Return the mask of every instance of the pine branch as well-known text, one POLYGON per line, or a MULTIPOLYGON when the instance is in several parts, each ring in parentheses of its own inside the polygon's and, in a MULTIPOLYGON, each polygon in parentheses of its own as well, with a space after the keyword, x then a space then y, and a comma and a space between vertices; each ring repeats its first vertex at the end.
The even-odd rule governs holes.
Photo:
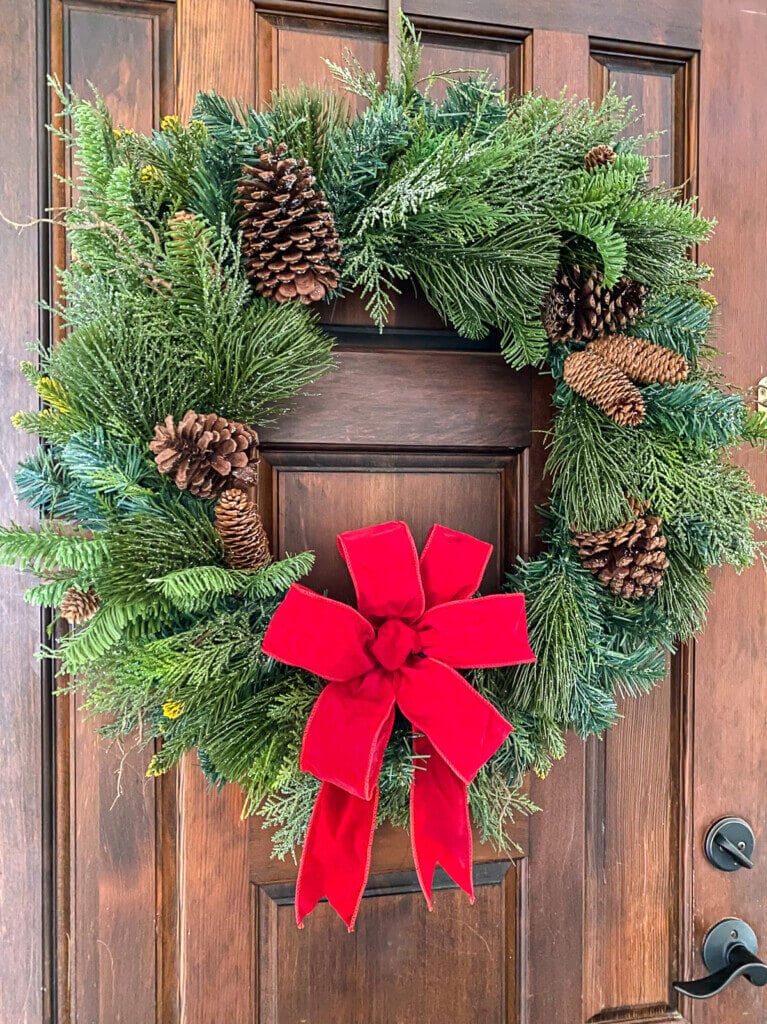
POLYGON ((285 592, 292 583, 296 582, 310 571, 314 560, 312 553, 306 552, 298 555, 291 556, 255 571, 230 570, 217 565, 205 565, 175 570, 161 577, 147 580, 160 594, 180 610, 188 614, 198 614, 221 598, 236 595, 247 601, 271 598, 285 592))
POLYGON ((21 569, 28 569, 39 576, 46 572, 62 569, 94 572, 102 566, 107 556, 107 548, 104 535, 92 535, 78 528, 69 528, 57 522, 43 522, 38 530, 28 529, 15 525, 0 528, 0 563, 7 565, 17 564, 21 569))
POLYGON ((589 651, 599 633, 599 616, 594 594, 594 585, 588 572, 569 558, 544 558, 521 565, 510 582, 512 589, 525 594, 529 640, 537 658, 536 664, 519 666, 505 671, 514 705, 529 712, 565 722, 578 676, 582 673, 589 651))
POLYGON ((641 389, 647 406, 646 425, 654 429, 663 430, 689 441, 699 440, 716 447, 722 447, 735 442, 742 434, 745 427, 746 411, 741 394, 721 392, 704 378, 674 385, 651 385, 641 389))

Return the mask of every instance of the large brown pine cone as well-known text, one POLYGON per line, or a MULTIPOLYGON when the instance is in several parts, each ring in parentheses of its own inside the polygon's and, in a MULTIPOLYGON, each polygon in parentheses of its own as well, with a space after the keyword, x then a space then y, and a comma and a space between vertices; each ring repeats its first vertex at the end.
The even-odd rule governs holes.
POLYGON ((87 591, 82 591, 74 587, 69 587, 60 604, 60 615, 69 623, 75 625, 86 622, 94 616, 100 607, 100 599, 93 587, 87 591))
POLYGON ((646 405, 638 389, 623 372, 600 355, 587 349, 571 353, 564 362, 563 380, 571 389, 594 405, 621 426, 637 426, 645 419, 646 405))
POLYGON ((683 355, 671 349, 644 339, 619 334, 596 339, 587 346, 587 350, 596 353, 621 370, 632 380, 640 384, 661 383, 676 384, 686 379, 689 371, 688 363, 683 355))
POLYGON ((552 342, 588 341, 605 334, 623 331, 642 314, 644 303, 649 291, 647 287, 625 277, 620 279, 612 289, 604 287, 602 274, 595 270, 586 270, 576 264, 569 271, 559 268, 542 311, 543 326, 552 342))
POLYGON ((339 285, 340 245, 332 214, 321 190, 317 189, 311 166, 305 160, 286 157, 287 147, 282 143, 275 148, 271 138, 259 152, 259 159, 252 165, 243 166, 236 201, 241 213, 242 244, 248 274, 258 295, 281 302, 297 298, 304 304, 319 301, 339 285))
POLYGON ((149 444, 160 472, 171 476, 178 487, 200 498, 212 498, 228 487, 245 487, 255 480, 255 469, 258 459, 258 437, 255 431, 247 425, 228 420, 213 413, 205 415, 189 410, 177 425, 171 416, 155 426, 155 439, 149 444))
POLYGON ((239 490, 227 490, 220 497, 215 509, 215 525, 223 544, 226 564, 231 568, 243 570, 256 570, 268 564, 270 560, 268 539, 256 506, 250 501, 245 493, 239 490))
POLYGON ((609 530, 576 533, 571 542, 578 552, 584 566, 613 594, 629 600, 652 596, 662 584, 664 575, 669 563, 665 550, 666 540, 662 533, 662 518, 648 514, 646 506, 633 502, 634 517, 609 530))

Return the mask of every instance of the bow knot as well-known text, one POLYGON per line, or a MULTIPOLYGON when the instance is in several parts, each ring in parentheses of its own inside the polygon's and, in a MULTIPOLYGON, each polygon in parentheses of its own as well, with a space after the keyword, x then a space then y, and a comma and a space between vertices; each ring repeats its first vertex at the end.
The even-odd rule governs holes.
POLYGON ((422 653, 422 645, 418 631, 405 623, 400 619, 391 618, 387 620, 378 628, 375 639, 370 646, 370 652, 376 661, 386 670, 392 672, 400 668, 411 655, 422 653))
POLYGON ((357 610, 294 584, 273 616, 261 646, 265 654, 328 680, 308 720, 301 750, 301 767, 322 781, 309 826, 296 885, 296 914, 298 925, 324 896, 352 930, 368 875, 378 800, 378 780, 397 707, 413 728, 412 750, 418 765, 411 787, 411 835, 416 871, 430 907, 434 871, 438 863, 472 897, 472 834, 469 821, 467 786, 508 737, 512 726, 456 669, 497 667, 535 660, 527 639, 523 596, 515 593, 475 598, 493 547, 468 535, 434 525, 419 559, 407 525, 394 522, 338 535, 338 545, 356 587, 357 610))

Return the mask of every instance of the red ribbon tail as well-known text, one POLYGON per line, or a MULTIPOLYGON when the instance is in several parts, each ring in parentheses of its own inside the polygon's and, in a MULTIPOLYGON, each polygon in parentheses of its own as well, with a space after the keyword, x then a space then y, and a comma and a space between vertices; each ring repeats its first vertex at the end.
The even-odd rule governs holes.
POLYGON ((472 836, 469 815, 467 786, 448 765, 425 736, 416 736, 413 741, 416 765, 411 792, 411 839, 417 875, 428 904, 431 910, 434 873, 438 862, 460 888, 474 901, 472 869, 472 836))
POLYGON ((303 927, 303 920, 325 897, 352 932, 368 878, 378 802, 378 786, 374 788, 370 801, 361 799, 330 783, 323 782, 312 813, 298 873, 295 902, 296 920, 299 928, 303 927))

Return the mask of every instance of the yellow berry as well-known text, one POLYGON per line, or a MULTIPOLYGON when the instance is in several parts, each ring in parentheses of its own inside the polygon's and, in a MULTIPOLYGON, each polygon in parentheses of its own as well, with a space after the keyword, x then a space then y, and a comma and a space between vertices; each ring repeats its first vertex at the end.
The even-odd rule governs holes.
POLYGON ((163 706, 163 713, 166 718, 171 719, 176 719, 180 717, 184 710, 184 703, 180 701, 175 701, 171 700, 164 703, 163 706))
POLYGON ((149 164, 142 167, 139 177, 142 184, 153 184, 159 181, 160 175, 156 166, 149 164))

